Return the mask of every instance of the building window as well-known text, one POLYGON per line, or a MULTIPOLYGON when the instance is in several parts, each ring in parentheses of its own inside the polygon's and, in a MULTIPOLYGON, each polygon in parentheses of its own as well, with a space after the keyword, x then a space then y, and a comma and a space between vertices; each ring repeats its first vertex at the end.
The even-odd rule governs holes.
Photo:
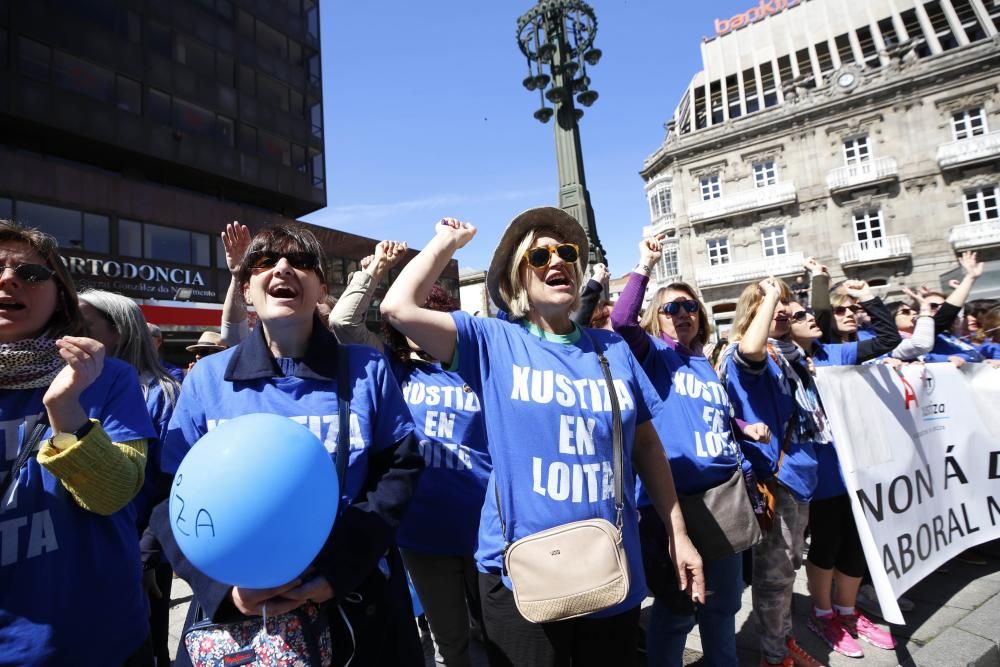
POLYGON ((109 228, 107 217, 93 214, 85 214, 81 211, 22 201, 17 201, 16 206, 16 214, 19 222, 39 229, 55 237, 60 247, 68 249, 86 250, 92 252, 108 252, 109 228))
POLYGON ((718 239, 711 239, 707 240, 707 249, 710 266, 714 266, 728 264, 730 259, 728 238, 720 238, 718 239))
POLYGON ((974 9, 969 0, 952 0, 952 5, 962 28, 970 42, 974 42, 986 38, 986 32, 980 24, 978 20, 974 9))
POLYGON ((308 61, 308 76, 310 85, 317 87, 321 85, 321 62, 319 54, 313 54, 308 61))
POLYGON ((261 21, 257 21, 256 30, 256 45, 263 51, 274 55, 284 60, 288 59, 288 41, 285 35, 272 28, 261 21))
POLYGON ((775 165, 773 160, 766 160, 768 161, 758 162, 753 164, 753 168, 755 187, 760 188, 777 183, 775 165))
POLYGON ((777 93, 773 69, 771 63, 764 63, 760 65, 762 92, 765 109, 777 105, 778 101, 777 93))
POLYGON ((171 124, 171 97, 164 92, 150 88, 147 92, 147 114, 150 119, 160 124, 167 125, 171 124))
POLYGON ((1000 33, 1000 0, 991 0, 991 2, 986 3, 986 6, 989 17, 995 28, 1000 33))
POLYGON ((0 219, 10 220, 14 218, 13 211, 13 205, 12 200, 4 198, 0 198, 0 219))
POLYGON ((702 199, 706 201, 721 197, 721 187, 719 174, 714 174, 700 177, 700 187, 702 199))
POLYGON ((281 109, 285 111, 289 111, 289 88, 281 83, 264 75, 257 75, 257 97, 261 101, 281 109))
POLYGON ((955 140, 961 140, 987 133, 985 112, 981 107, 966 110, 952 114, 952 120, 953 136, 955 140))
POLYGON ((257 132, 254 127, 241 123, 239 130, 239 146, 242 151, 252 154, 257 154, 257 132))
POLYGON ((184 264, 193 264, 201 266, 210 266, 209 250, 210 246, 210 239, 207 234, 146 223, 141 225, 142 241, 142 257, 153 260, 184 264))
POLYGON ((883 42, 887 48, 897 44, 900 41, 891 17, 880 20, 877 24, 878 30, 882 37, 883 42))
POLYGON ((172 57, 172 37, 169 27, 160 23, 153 21, 149 21, 147 25, 146 35, 147 39, 147 45, 150 50, 168 59, 172 57))
POLYGON ((880 64, 878 53, 870 27, 865 26, 858 29, 856 33, 863 57, 865 66, 871 68, 877 68, 880 64))
POLYGON ((21 73, 40 80, 48 81, 50 75, 52 52, 48 46, 20 36, 18 40, 18 68, 21 73))
POLYGON ((815 44, 815 49, 820 70, 820 74, 823 76, 824 80, 828 79, 828 74, 834 70, 831 51, 827 42, 823 41, 815 44))
POLYGON ((787 253, 787 248, 786 235, 784 226, 765 227, 762 231, 761 236, 763 252, 765 257, 771 257, 779 255, 783 255, 787 253))
POLYGON ((142 224, 138 222, 125 219, 119 219, 118 224, 118 253, 124 256, 142 258, 142 224))
POLYGON ((325 170, 324 157, 322 153, 317 153, 311 157, 312 175, 312 183, 314 188, 323 188, 325 184, 325 170))
POLYGON ((845 140, 844 145, 845 165, 852 165, 870 161, 871 155, 867 136, 866 136, 845 140))
POLYGON ((274 162, 278 162, 286 166, 291 166, 291 161, 290 146, 289 142, 277 136, 263 131, 258 131, 258 138, 259 152, 261 156, 274 162))
POLYGON ((661 258, 654 267, 654 279, 659 282, 663 282, 676 280, 680 274, 679 270, 678 251, 677 245, 672 243, 663 245, 661 258))
POLYGON ((848 34, 844 33, 835 37, 835 44, 842 67, 855 62, 854 52, 848 34))
POLYGON ((318 103, 311 106, 309 112, 312 136, 321 139, 323 135, 323 123, 322 108, 321 104, 318 103))
POLYGON ((670 215, 672 211, 671 191, 669 186, 659 186, 649 195, 649 201, 651 216, 654 221, 664 216, 670 215))
POLYGON ((855 239, 863 249, 881 247, 885 235, 881 209, 864 209, 855 212, 853 216, 855 239))
POLYGON ((121 110, 136 114, 141 114, 142 107, 141 102, 141 87, 138 82, 123 76, 117 74, 116 81, 116 87, 117 107, 121 110))
POLYGON ((959 46, 958 42, 951 30, 950 25, 938 0, 933 0, 930 2, 925 2, 924 7, 934 32, 943 51, 954 49, 959 46))
POLYGON ((920 40, 920 44, 916 47, 915 52, 918 57, 925 57, 929 56, 931 52, 926 39, 924 35, 918 18, 914 9, 909 9, 899 14, 909 39, 914 40, 920 40))
POLYGON ((748 69, 743 71, 743 79, 745 95, 746 113, 752 113, 759 110, 760 106, 758 96, 754 69, 748 69))
POLYGON ((998 199, 1000 199, 1000 189, 995 185, 971 190, 967 190, 964 195, 967 222, 973 223, 1000 219, 1000 213, 998 213, 998 199))
POLYGON ((736 75, 732 75, 726 78, 726 90, 728 113, 729 118, 734 119, 741 116, 740 97, 740 92, 736 75))

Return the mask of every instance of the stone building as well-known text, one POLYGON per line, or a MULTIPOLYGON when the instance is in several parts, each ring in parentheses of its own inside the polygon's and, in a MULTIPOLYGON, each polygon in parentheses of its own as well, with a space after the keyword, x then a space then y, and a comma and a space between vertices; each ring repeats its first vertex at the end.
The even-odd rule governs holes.
POLYGON ((645 161, 642 171, 652 219, 643 234, 667 234, 668 248, 654 272, 654 281, 662 285, 680 278, 697 286, 722 332, 729 326, 740 291, 748 284, 772 275, 789 279, 802 273, 803 260, 813 254, 830 267, 834 279, 863 278, 892 296, 904 285, 944 287, 955 274, 957 252, 972 248, 988 261, 988 274, 978 283, 977 294, 1000 296, 1000 92, 1000 0, 781 0, 763 3, 731 18, 715 20, 715 34, 701 42, 703 70, 695 74, 667 127, 664 143, 645 161))

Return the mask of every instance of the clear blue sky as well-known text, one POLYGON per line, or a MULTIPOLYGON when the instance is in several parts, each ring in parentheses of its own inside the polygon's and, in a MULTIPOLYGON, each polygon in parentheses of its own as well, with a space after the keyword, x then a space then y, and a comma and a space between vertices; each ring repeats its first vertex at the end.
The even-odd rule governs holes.
MULTIPOLYGON (((475 223, 480 234, 456 256, 461 267, 486 268, 502 229, 520 211, 537 205, 558 205, 552 121, 544 125, 531 117, 540 100, 521 86, 528 69, 515 41, 516 19, 533 5, 532 1, 451 0, 362 2, 324 0, 321 5, 328 207, 304 218, 311 222, 371 237, 402 240, 419 249, 430 238, 434 222, 447 215, 475 223)), ((753 0, 715 0, 688 5, 674 0, 591 0, 599 21, 595 45, 605 53, 600 63, 588 72, 601 98, 587 110, 580 124, 586 174, 600 237, 616 277, 634 266, 642 226, 650 222, 639 169, 664 138, 663 123, 669 118, 694 73, 700 70, 700 40, 713 31, 713 20, 751 8, 753 0)))

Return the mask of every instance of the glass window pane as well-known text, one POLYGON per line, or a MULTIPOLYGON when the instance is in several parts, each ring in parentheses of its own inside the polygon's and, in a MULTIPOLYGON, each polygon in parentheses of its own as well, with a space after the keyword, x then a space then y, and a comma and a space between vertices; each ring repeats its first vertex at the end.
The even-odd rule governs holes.
POLYGON ((142 257, 142 224, 138 222, 125 219, 119 219, 118 224, 118 251, 120 255, 131 257, 142 257))
POLYGON ((323 134, 323 127, 322 106, 319 104, 315 104, 310 109, 310 115, 312 135, 317 138, 322 138, 323 134))
POLYGON ((51 61, 51 49, 43 44, 20 36, 18 40, 18 60, 20 72, 32 77, 47 81, 49 77, 51 61))
POLYGON ((110 253, 110 248, 109 231, 110 225, 109 218, 106 216, 88 213, 84 213, 83 217, 84 233, 84 247, 87 251, 99 253, 110 253))
POLYGON ((256 43, 263 51, 273 54, 283 59, 287 59, 288 55, 288 51, 287 38, 281 33, 262 22, 258 21, 256 27, 256 43))
POLYGON ((290 99, 289 112, 300 118, 304 115, 304 102, 303 95, 291 88, 290 93, 290 99))
POLYGON ((290 149, 289 142, 284 140, 277 136, 266 132, 261 131, 258 133, 259 141, 259 148, 261 156, 276 162, 279 162, 287 166, 291 166, 290 149))
POLYGON ((222 115, 218 115, 217 120, 216 131, 218 140, 229 147, 233 147, 235 142, 234 129, 234 122, 232 119, 222 115))
POLYGON ((121 110, 137 114, 141 114, 141 87, 138 82, 120 75, 117 78, 117 106, 121 110))
POLYGON ((325 175, 324 158, 322 153, 315 155, 312 159, 312 165, 313 185, 316 187, 322 187, 325 182, 325 175))
POLYGON ((306 174, 307 170, 306 149, 302 146, 293 144, 291 148, 291 153, 292 167, 298 171, 306 174))
POLYGON ((251 68, 245 65, 240 65, 240 90, 245 93, 252 95, 256 95, 256 78, 255 71, 251 68))
POLYGON ((179 263, 191 263, 192 253, 191 232, 147 223, 144 227, 143 258, 179 263))
POLYGON ((53 61, 54 82, 58 85, 69 90, 106 102, 113 102, 115 98, 115 82, 114 75, 111 71, 82 60, 59 51, 55 51, 53 61))
POLYGON ((241 123, 239 130, 239 148, 245 152, 256 154, 257 150, 257 133, 256 129, 248 125, 241 123))
POLYGON ((240 34, 253 38, 254 32, 254 24, 255 22, 253 16, 246 11, 240 10, 238 17, 238 27, 240 34))
POLYGON ((191 232, 192 255, 193 263, 200 266, 211 266, 210 255, 210 238, 207 234, 191 232))
POLYGON ((174 124, 179 128, 203 136, 211 136, 215 130, 215 114, 206 109, 182 100, 174 99, 173 103, 174 115, 174 124))
POLYGON ((18 220, 21 224, 39 229, 55 237, 61 248, 81 248, 83 244, 82 215, 80 211, 27 202, 19 201, 17 206, 18 220))
POLYGON ((321 63, 319 54, 314 54, 309 58, 308 65, 308 72, 310 83, 317 86, 321 84, 321 63))
POLYGON ((171 99, 169 95, 160 91, 150 88, 147 93, 147 114, 150 119, 164 125, 171 125, 171 99))
POLYGON ((226 264, 225 249, 220 237, 216 236, 214 237, 216 258, 216 267, 222 269, 228 269, 227 262, 226 264))
POLYGON ((9 220, 13 218, 12 204, 12 200, 4 198, 0 198, 0 219, 9 220))
POLYGON ((147 43, 150 50, 166 58, 171 58, 172 54, 172 40, 169 27, 160 23, 151 20, 147 25, 147 43))
POLYGON ((289 108, 289 90, 287 87, 275 80, 263 75, 258 75, 257 80, 258 90, 257 95, 259 100, 271 105, 287 111, 289 108))
POLYGON ((220 52, 216 54, 216 76, 218 81, 228 86, 234 86, 234 76, 235 67, 233 58, 226 54, 220 52))

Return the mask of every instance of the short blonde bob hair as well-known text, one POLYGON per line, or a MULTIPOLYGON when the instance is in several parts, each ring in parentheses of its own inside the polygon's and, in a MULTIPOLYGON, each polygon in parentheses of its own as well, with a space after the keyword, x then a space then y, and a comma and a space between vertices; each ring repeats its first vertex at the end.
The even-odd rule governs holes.
MULTIPOLYGON (((523 319, 527 316, 531 309, 525 282, 526 271, 530 270, 524 257, 527 250, 531 248, 536 238, 548 236, 560 242, 564 241, 555 229, 544 227, 538 227, 527 232, 516 245, 509 259, 506 275, 506 280, 501 280, 499 287, 501 294, 509 306, 508 319, 512 321, 523 319)), ((584 275, 580 256, 572 265, 574 274, 573 279, 578 288, 570 308, 570 313, 578 310, 580 306, 579 290, 580 286, 580 276, 584 275)))
MULTIPOLYGON (((734 315, 734 319, 730 334, 730 341, 735 342, 742 339, 755 316, 764 297, 764 293, 759 284, 755 283, 746 287, 740 295, 734 315)), ((794 300, 792 293, 787 283, 782 280, 778 279, 780 294, 779 301, 786 305, 794 300)))

